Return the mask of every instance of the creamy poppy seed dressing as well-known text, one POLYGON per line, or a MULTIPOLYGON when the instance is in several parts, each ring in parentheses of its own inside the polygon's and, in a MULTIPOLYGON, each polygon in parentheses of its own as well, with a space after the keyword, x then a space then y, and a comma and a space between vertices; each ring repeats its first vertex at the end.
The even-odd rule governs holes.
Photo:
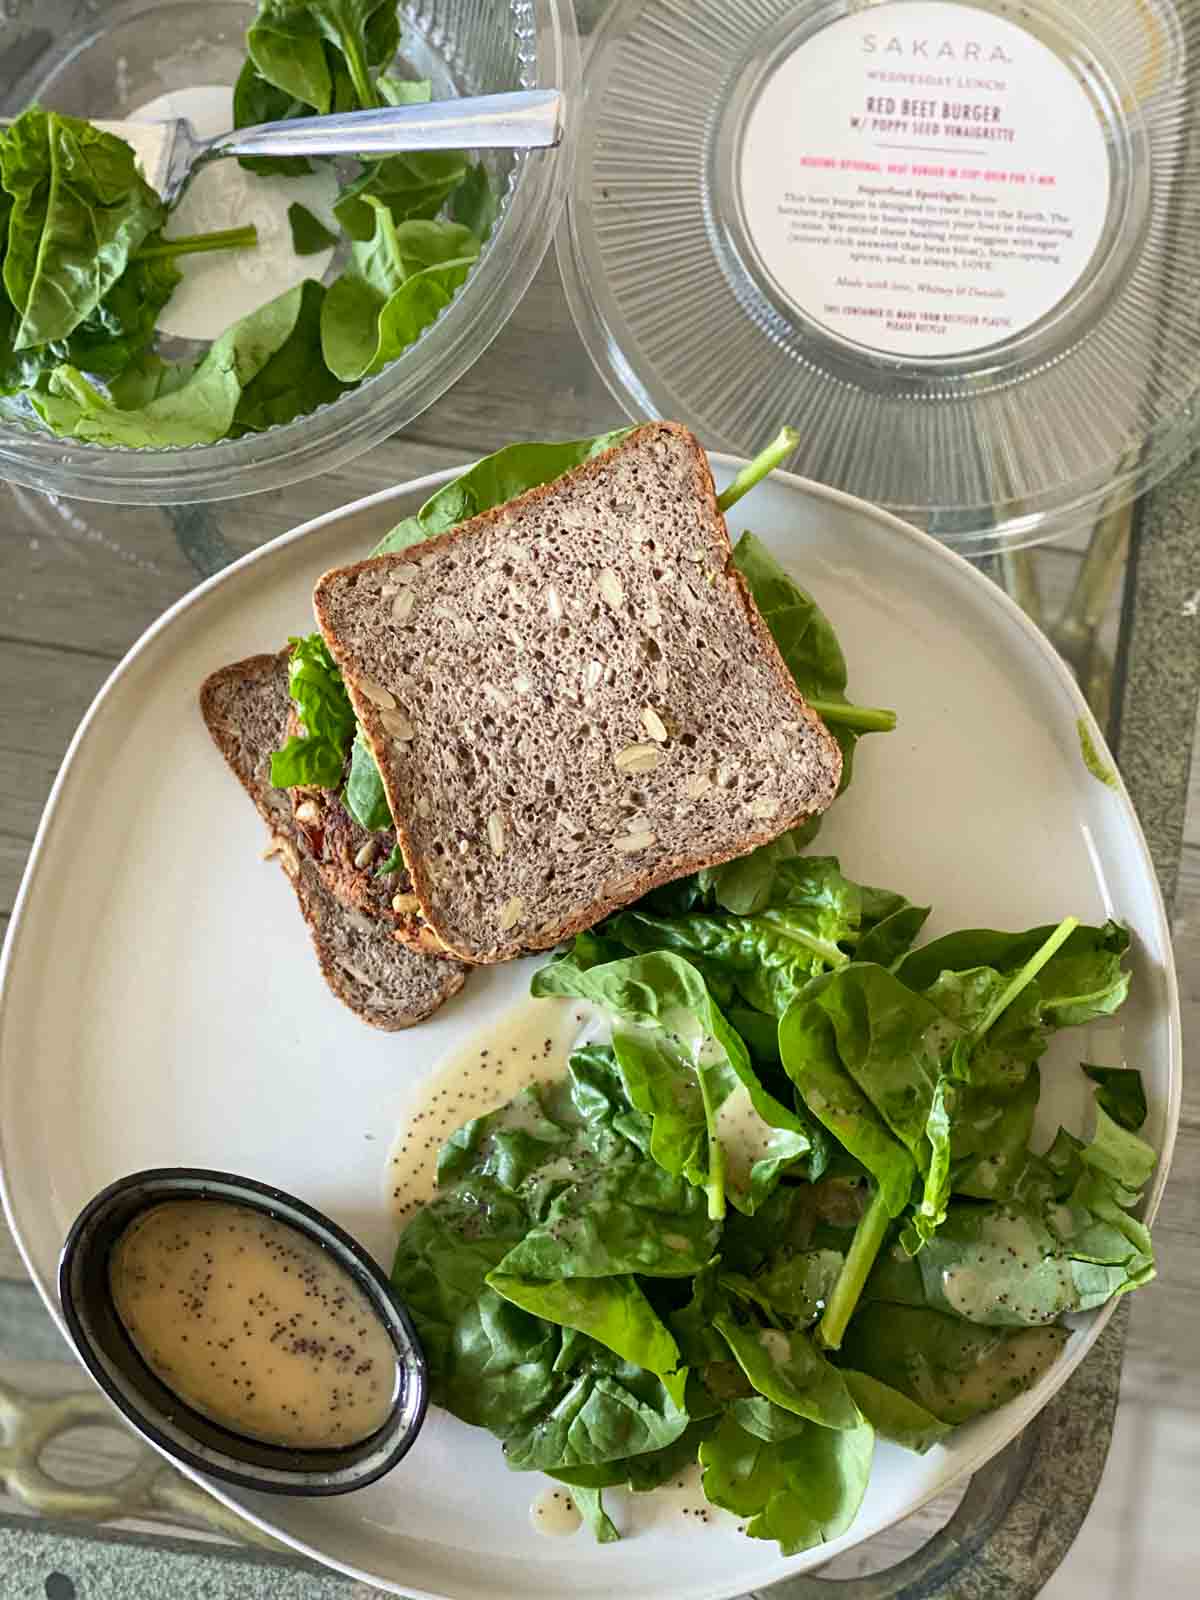
POLYGON ((534 1530, 548 1537, 564 1537, 574 1535, 582 1525, 582 1517, 567 1488, 552 1487, 543 1490, 531 1501, 530 1518, 534 1530))
POLYGON ((141 1356, 156 1376, 193 1409, 238 1434, 293 1448, 337 1448, 362 1441, 388 1420, 397 1388, 398 1366, 393 1343, 365 1294, 342 1267, 296 1229, 249 1207, 213 1200, 180 1200, 161 1203, 136 1218, 114 1246, 108 1274, 116 1312, 141 1356))
POLYGON ((464 1124, 504 1106, 527 1087, 565 1077, 570 1054, 597 1026, 587 1006, 567 999, 532 999, 517 1007, 480 1032, 421 1085, 397 1133, 386 1171, 393 1218, 402 1226, 435 1195, 438 1153, 444 1142, 464 1124))

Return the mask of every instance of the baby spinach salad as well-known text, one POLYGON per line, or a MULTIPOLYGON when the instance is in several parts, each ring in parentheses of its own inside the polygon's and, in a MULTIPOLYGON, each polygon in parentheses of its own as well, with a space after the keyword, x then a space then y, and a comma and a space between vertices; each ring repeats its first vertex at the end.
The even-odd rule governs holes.
MULTIPOLYGON (((564 1079, 544 1082, 461 1128, 441 1147, 435 1198, 411 1217, 398 1242, 392 1278, 418 1325, 438 1405, 496 1436, 511 1470, 544 1472, 566 1484, 599 1541, 620 1537, 603 1501, 606 1488, 650 1491, 698 1463, 705 1497, 789 1556, 837 1537, 851 1527, 868 1485, 877 1438, 919 1453, 1034 1385, 1058 1358, 1070 1332, 1063 1319, 1148 1283, 1155 1271, 1149 1232, 1134 1214, 1157 1159, 1140 1134, 1148 1109, 1137 1069, 1043 1065, 1052 1038, 1117 1013, 1129 990, 1126 930, 1065 920, 1012 933, 976 927, 920 942, 931 908, 904 890, 859 883, 839 859, 816 848, 814 823, 734 861, 661 887, 577 937, 533 976, 532 994, 586 1002, 609 1023, 609 1041, 576 1048, 564 1079), (1090 1138, 1061 1129, 1047 1150, 1032 1147, 1043 1072, 1070 1070, 1092 1103, 1090 1138)), ((842 742, 849 784, 856 739, 894 726, 893 714, 851 702, 844 658, 830 621, 752 534, 742 535, 734 556, 798 684, 842 742)), ((318 637, 296 642, 291 684, 305 727, 277 756, 273 782, 336 784, 353 749, 346 803, 360 817, 391 820, 338 673, 318 637)), ((380 550, 402 549, 578 464, 621 435, 596 440, 513 446, 476 465, 388 535, 380 550)))
MULTIPOLYGON (((127 448, 188 446, 244 436, 293 420, 336 398, 404 353, 451 302, 479 254, 496 216, 496 197, 485 166, 455 152, 401 155, 363 163, 343 182, 333 210, 342 233, 336 235, 302 205, 290 207, 289 224, 296 255, 316 254, 345 241, 331 285, 308 279, 231 325, 199 359, 169 360, 159 350, 158 321, 181 277, 176 261, 189 254, 256 247, 254 227, 171 238, 169 210, 139 172, 127 142, 85 121, 34 105, 0 133, 0 414, 40 425, 56 436, 127 448)), ((401 32, 394 0, 263 0, 247 35, 248 56, 233 95, 237 126, 291 117, 429 100, 431 85, 395 74, 401 32)), ((256 158, 242 164, 260 175, 297 176, 313 169, 308 158, 256 158)))
POLYGON ((923 1453, 952 1429, 1030 1388, 1056 1360, 1069 1334, 1060 1319, 1147 1283, 1155 1271, 1147 1228, 1132 1215, 1156 1158, 1137 1132, 1146 1110, 1136 1070, 1084 1068, 1095 1083, 1095 1133, 1088 1142, 1062 1130, 1044 1155, 1029 1148, 1042 1054, 1053 1033, 1113 1013, 1128 990, 1123 930, 1067 924, 1013 935, 974 929, 911 949, 929 909, 848 879, 836 858, 799 853, 760 864, 753 911, 713 873, 686 880, 586 932, 534 976, 533 994, 586 999, 611 1021, 611 1043, 577 1049, 565 1080, 536 1086, 456 1132, 440 1150, 437 1193, 402 1232, 392 1274, 425 1344, 437 1404, 496 1435, 512 1470, 542 1470, 568 1485, 600 1540, 618 1537, 602 1501, 604 1488, 652 1489, 697 1461, 708 1501, 741 1517, 745 1532, 795 1554, 847 1531, 866 1491, 876 1436, 923 1453))

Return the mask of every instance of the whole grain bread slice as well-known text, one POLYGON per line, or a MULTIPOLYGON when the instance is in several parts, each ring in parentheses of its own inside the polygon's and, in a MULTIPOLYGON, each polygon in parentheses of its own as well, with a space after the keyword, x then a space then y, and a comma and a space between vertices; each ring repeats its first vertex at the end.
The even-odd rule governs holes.
POLYGON ((325 980, 334 994, 363 1020, 382 1030, 395 1031, 425 1020, 462 986, 466 969, 458 962, 420 953, 397 941, 390 925, 343 904, 325 885, 301 827, 295 821, 291 796, 270 784, 270 756, 283 742, 289 713, 288 650, 275 655, 258 655, 212 673, 200 689, 200 708, 213 740, 266 822, 274 849, 296 893, 325 980))
POLYGON ((842 764, 837 743, 799 693, 732 559, 705 452, 686 428, 655 422, 570 474, 406 551, 327 572, 314 589, 315 614, 380 768, 404 855, 425 917, 445 946, 471 962, 494 962, 552 945, 665 881, 747 852, 826 808, 836 795, 842 764))

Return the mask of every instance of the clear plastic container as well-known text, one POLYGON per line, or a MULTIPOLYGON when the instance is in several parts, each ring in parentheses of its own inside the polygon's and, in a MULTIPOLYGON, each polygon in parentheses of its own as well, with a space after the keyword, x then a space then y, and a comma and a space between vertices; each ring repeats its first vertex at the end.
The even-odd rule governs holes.
POLYGON ((1057 537, 1149 487, 1188 455, 1200 427, 1200 343, 1196 335, 1196 264, 1200 257, 1200 162, 1194 124, 1200 86, 1200 10, 1166 0, 756 0, 613 0, 589 42, 575 183, 559 232, 558 253, 571 310, 599 371, 630 416, 668 416, 688 423, 711 445, 749 456, 788 422, 802 433, 791 469, 894 511, 965 551, 1012 547, 1057 537))
MULTIPOLYGON (((571 0, 423 0, 401 7, 402 57, 433 82, 434 97, 553 87, 563 91, 567 104, 567 137, 556 151, 488 154, 487 162, 501 195, 499 218, 470 277, 445 311, 397 361, 336 401, 298 420, 243 439, 178 449, 121 449, 70 442, 13 422, 0 426, 0 478, 66 496, 118 503, 158 504, 220 500, 280 487, 332 469, 402 428, 443 393, 477 360, 517 306, 549 245, 570 180, 578 84, 577 42, 571 0)), ((0 115, 14 115, 33 100, 67 113, 99 120, 120 119, 157 96, 199 84, 233 84, 244 59, 244 33, 255 7, 218 0, 39 0, 39 4, 7 8, 0 44, 0 115)))

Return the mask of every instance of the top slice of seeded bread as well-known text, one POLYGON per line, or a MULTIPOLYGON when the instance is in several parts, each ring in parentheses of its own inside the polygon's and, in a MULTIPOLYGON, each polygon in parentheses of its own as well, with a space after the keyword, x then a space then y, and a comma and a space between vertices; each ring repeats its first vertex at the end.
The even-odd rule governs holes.
POLYGON ((553 945, 665 881, 748 852, 828 806, 837 793, 842 761, 837 743, 799 693, 733 562, 706 455, 691 434, 678 425, 655 422, 575 471, 402 553, 375 558, 324 574, 313 594, 316 616, 380 768, 403 851, 426 919, 446 946, 471 962, 495 962, 553 945))
POLYGON ((392 1031, 423 1021, 461 987, 465 976, 461 963, 415 952, 396 940, 390 925, 344 905, 328 890, 310 853, 303 830, 296 824, 290 794, 270 785, 270 757, 282 745, 289 712, 288 650, 275 655, 259 655, 221 669, 206 680, 200 692, 201 710, 213 740, 262 815, 282 865, 295 891, 324 976, 332 992, 363 1020, 380 1029, 392 1031))

